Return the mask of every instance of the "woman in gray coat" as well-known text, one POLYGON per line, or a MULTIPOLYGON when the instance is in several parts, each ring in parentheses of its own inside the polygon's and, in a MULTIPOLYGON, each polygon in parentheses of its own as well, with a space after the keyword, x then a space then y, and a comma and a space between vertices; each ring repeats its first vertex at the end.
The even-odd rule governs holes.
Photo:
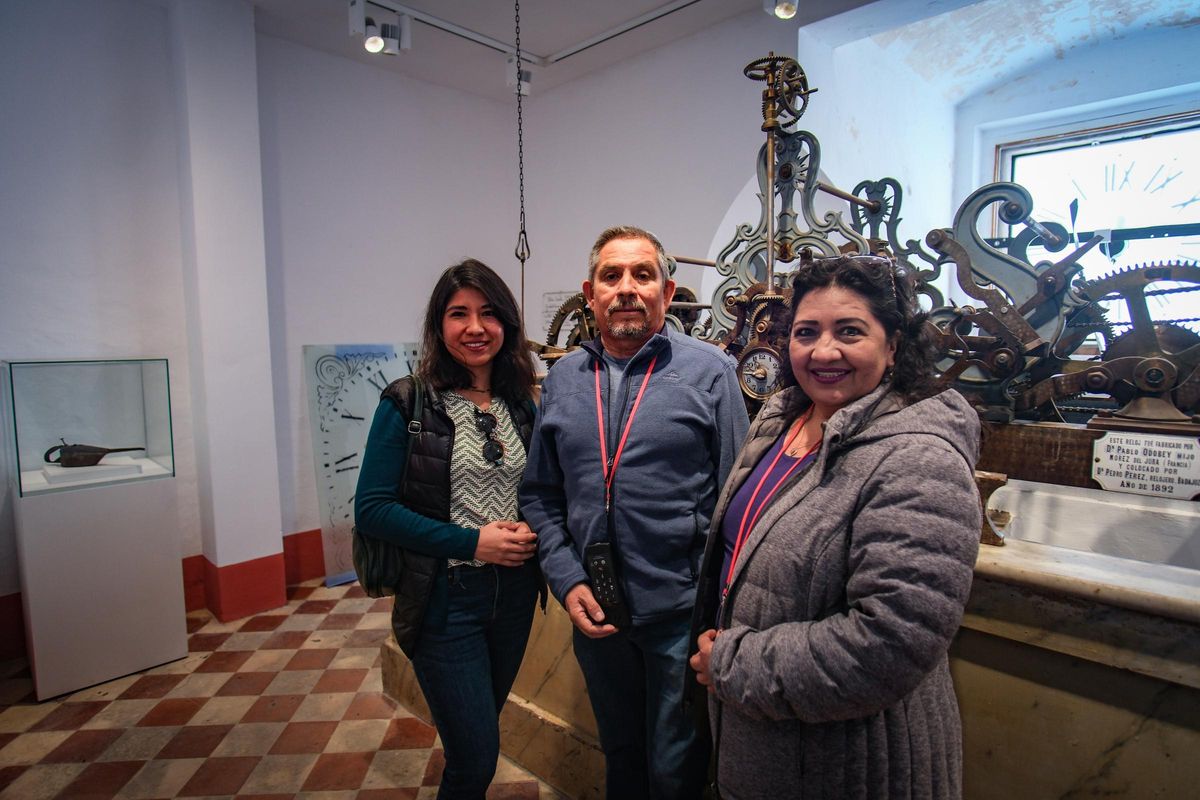
POLYGON ((909 279, 888 258, 845 256, 802 262, 793 279, 790 367, 797 385, 777 393, 760 411, 721 496, 705 556, 696 611, 697 649, 690 662, 699 683, 708 687, 718 789, 723 798, 955 798, 961 796, 961 728, 946 652, 963 614, 978 546, 981 513, 972 474, 978 453, 979 423, 973 408, 954 390, 938 391, 932 381, 932 351, 909 279))

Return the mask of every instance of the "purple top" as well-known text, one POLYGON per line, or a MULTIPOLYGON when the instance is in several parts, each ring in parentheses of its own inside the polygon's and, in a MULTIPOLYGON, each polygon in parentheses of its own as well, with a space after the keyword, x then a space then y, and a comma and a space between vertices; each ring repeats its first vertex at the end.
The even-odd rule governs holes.
POLYGON ((783 453, 776 462, 775 457, 783 447, 789 431, 785 430, 770 449, 764 455, 731 499, 721 524, 721 531, 724 542, 724 553, 720 577, 720 590, 723 594, 743 517, 750 511, 750 521, 754 519, 770 501, 776 493, 772 490, 785 474, 799 462, 794 471, 799 472, 806 468, 815 457, 816 448, 802 459, 783 453), (762 486, 755 500, 754 509, 748 509, 749 502, 761 480, 762 486))

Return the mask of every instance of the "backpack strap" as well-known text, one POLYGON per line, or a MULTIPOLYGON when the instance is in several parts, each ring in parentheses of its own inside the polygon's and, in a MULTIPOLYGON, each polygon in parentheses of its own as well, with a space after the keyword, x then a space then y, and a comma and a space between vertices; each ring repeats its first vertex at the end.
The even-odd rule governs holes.
POLYGON ((421 379, 412 374, 413 382, 413 417, 408 422, 408 444, 404 449, 404 469, 408 470, 408 457, 413 453, 413 440, 421 431, 421 416, 425 410, 425 387, 421 385, 421 379))

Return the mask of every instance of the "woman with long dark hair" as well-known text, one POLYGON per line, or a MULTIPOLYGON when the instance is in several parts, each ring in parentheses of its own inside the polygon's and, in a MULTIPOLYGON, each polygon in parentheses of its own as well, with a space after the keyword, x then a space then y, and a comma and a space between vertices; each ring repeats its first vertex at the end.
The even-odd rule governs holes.
POLYGON ((356 495, 356 524, 361 532, 405 547, 406 569, 396 590, 392 621, 398 644, 410 659, 442 740, 446 760, 438 798, 483 798, 494 774, 499 753, 499 715, 522 660, 541 583, 536 557, 536 535, 518 518, 517 487, 522 475, 535 409, 532 398, 534 374, 517 305, 509 289, 492 269, 470 258, 444 271, 427 305, 422 337, 422 353, 416 376, 398 379, 385 389, 370 430, 356 495))
POLYGON ((973 479, 980 427, 976 413, 958 392, 939 389, 933 379, 933 349, 909 277, 883 256, 844 256, 802 261, 792 281, 789 363, 795 384, 772 397, 756 417, 718 503, 701 577, 694 627, 698 647, 690 663, 709 695, 719 793, 726 799, 766 797, 883 798, 892 797, 953 798, 961 797, 961 729, 946 653, 959 626, 970 587, 980 531, 980 506, 973 479))

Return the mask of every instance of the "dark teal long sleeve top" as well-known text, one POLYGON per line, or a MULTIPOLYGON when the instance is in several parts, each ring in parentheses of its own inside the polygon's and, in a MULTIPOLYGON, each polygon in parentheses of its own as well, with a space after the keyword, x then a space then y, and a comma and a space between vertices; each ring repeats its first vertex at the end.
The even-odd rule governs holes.
POLYGON ((473 559, 478 542, 479 530, 432 518, 413 511, 400 501, 400 486, 405 466, 409 435, 406 420, 394 402, 384 398, 377 408, 368 437, 355 496, 355 518, 357 527, 365 534, 397 544, 414 551, 440 558, 473 559))

